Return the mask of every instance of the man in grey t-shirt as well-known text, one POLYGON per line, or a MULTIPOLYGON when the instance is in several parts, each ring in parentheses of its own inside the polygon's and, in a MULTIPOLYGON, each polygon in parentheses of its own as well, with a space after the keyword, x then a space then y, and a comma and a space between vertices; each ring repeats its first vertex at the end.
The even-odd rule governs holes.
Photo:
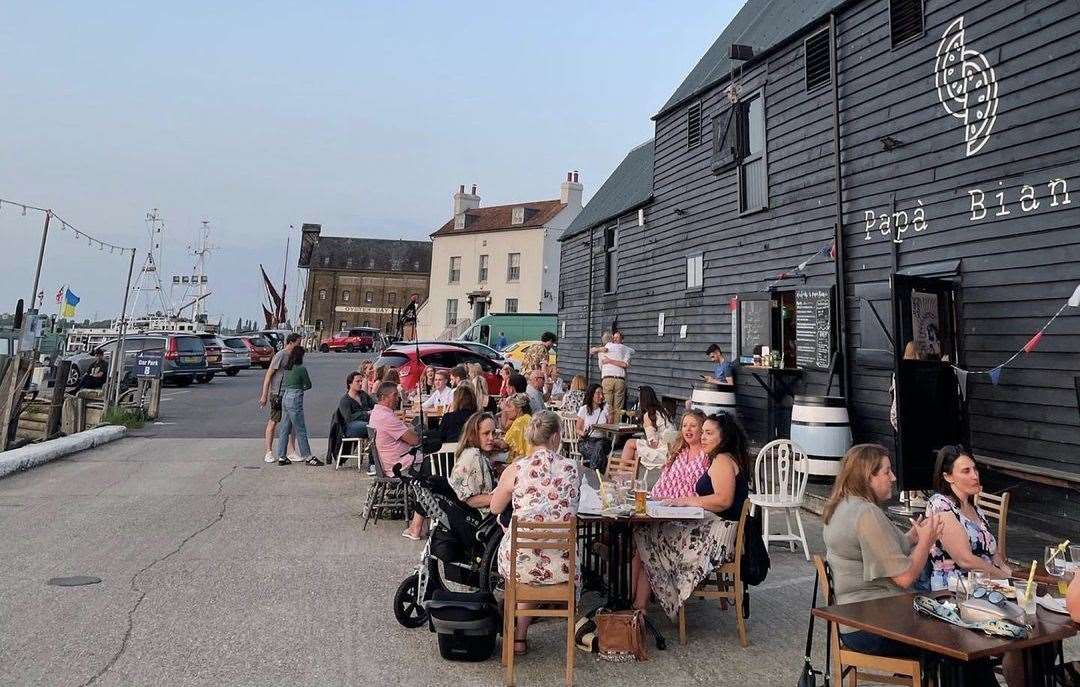
MULTIPOLYGON (((264 376, 259 404, 263 408, 269 403, 270 413, 265 432, 265 452, 264 461, 268 463, 276 462, 277 458, 273 453, 272 444, 278 422, 280 421, 282 412, 280 386, 284 365, 290 353, 300 343, 300 335, 293 333, 286 336, 284 348, 275 354, 264 376)), ((295 453, 294 435, 289 436, 289 447, 290 453, 295 453)))
POLYGON ((545 403, 543 391, 545 376, 543 372, 539 369, 531 372, 526 393, 529 400, 531 415, 535 415, 545 409, 545 403))

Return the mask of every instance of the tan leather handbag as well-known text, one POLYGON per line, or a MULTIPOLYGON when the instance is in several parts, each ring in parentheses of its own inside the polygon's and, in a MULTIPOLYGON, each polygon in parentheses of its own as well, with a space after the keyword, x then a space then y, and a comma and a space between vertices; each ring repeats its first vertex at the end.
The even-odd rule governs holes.
POLYGON ((605 660, 616 662, 643 661, 647 659, 645 639, 645 621, 644 612, 640 610, 628 610, 624 611, 602 611, 596 614, 596 620, 599 650, 599 657, 605 660))

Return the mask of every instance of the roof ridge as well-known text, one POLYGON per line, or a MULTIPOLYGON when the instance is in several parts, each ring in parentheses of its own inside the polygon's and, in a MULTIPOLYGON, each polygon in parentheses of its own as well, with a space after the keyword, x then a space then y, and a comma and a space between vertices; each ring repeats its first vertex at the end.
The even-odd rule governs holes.
POLYGON ((554 199, 549 199, 510 203, 498 205, 481 206, 476 208, 471 208, 465 211, 470 212, 488 210, 494 210, 506 208, 511 208, 543 203, 545 204, 554 203, 563 203, 559 197, 554 199))

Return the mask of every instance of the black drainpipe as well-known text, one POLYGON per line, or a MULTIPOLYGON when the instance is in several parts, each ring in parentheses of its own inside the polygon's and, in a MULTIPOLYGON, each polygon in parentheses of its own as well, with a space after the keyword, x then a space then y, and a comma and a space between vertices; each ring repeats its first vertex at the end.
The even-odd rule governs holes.
POLYGON ((842 367, 842 380, 845 402, 850 420, 851 414, 851 365, 848 353, 844 236, 843 231, 842 183, 840 135, 836 17, 835 13, 830 13, 829 25, 830 35, 830 58, 832 74, 834 173, 835 193, 835 213, 834 236, 836 251, 834 262, 837 297, 837 316, 838 338, 842 367))

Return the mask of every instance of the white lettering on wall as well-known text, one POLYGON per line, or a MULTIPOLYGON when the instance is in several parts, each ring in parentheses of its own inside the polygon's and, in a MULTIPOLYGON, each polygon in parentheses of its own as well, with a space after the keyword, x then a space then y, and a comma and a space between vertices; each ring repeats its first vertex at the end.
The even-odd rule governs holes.
POLYGON ((1066 179, 1061 178, 1050 179, 1048 184, 1051 200, 1050 207, 1056 207, 1059 205, 1058 198, 1059 189, 1063 196, 1063 201, 1060 205, 1066 205, 1071 203, 1068 192, 1066 179))

